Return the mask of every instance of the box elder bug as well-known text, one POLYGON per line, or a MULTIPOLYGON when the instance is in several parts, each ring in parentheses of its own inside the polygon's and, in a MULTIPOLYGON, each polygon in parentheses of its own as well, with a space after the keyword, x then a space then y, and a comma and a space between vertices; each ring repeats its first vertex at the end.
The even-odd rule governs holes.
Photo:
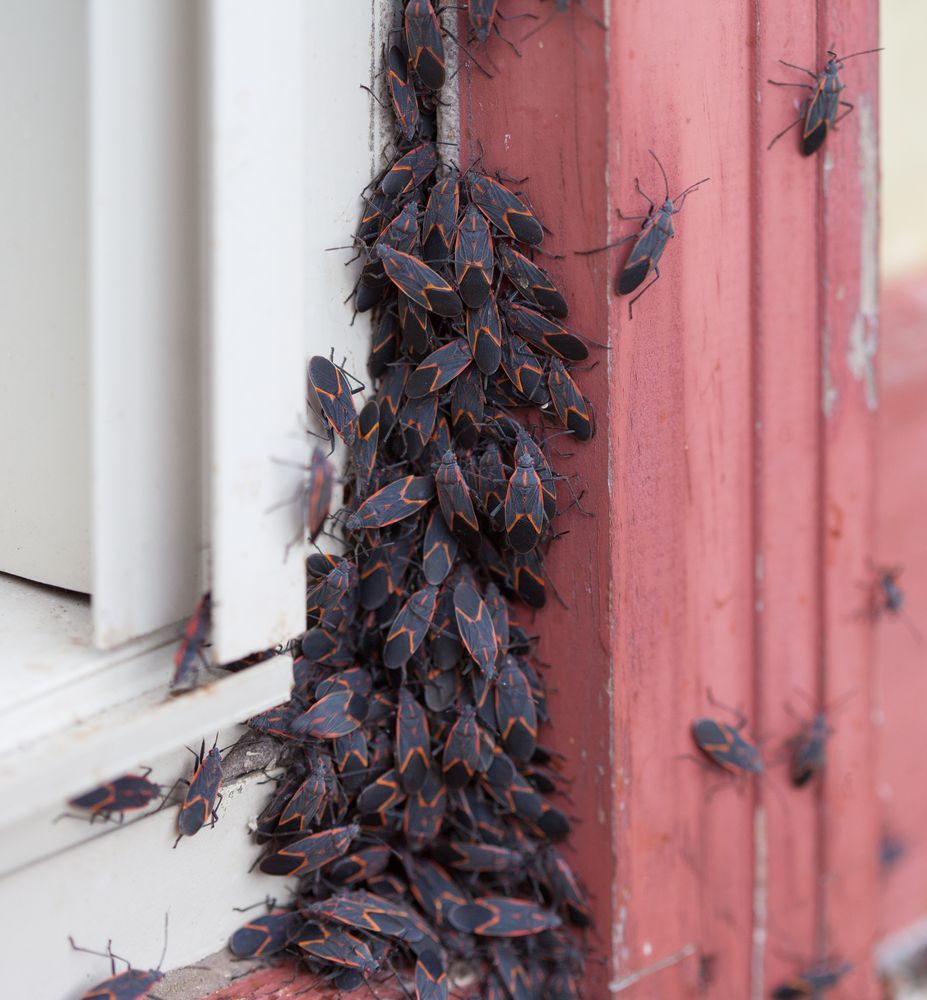
POLYGON ((839 73, 846 61, 857 56, 882 51, 877 48, 857 52, 840 58, 835 51, 827 50, 829 58, 823 71, 817 74, 812 71, 780 59, 782 65, 801 71, 814 79, 815 84, 791 83, 767 80, 774 85, 800 87, 811 91, 798 118, 774 137, 767 148, 771 148, 774 144, 796 125, 803 122, 800 145, 801 155, 810 156, 824 144, 829 130, 853 110, 854 105, 839 98, 845 86, 839 78, 839 73), (837 115, 840 106, 847 108, 844 113, 837 115))
POLYGON ((637 289, 653 270, 655 276, 629 303, 629 317, 633 318, 633 304, 660 278, 659 262, 670 238, 675 235, 671 217, 682 210, 686 197, 710 179, 706 177, 683 190, 674 200, 670 196, 667 176, 664 167, 653 150, 649 150, 650 155, 654 158, 664 179, 665 191, 665 201, 659 209, 640 187, 639 178, 635 178, 635 189, 649 204, 648 214, 641 216, 627 216, 618 211, 619 218, 626 221, 642 221, 640 231, 621 238, 605 247, 590 251, 579 251, 580 255, 594 253, 634 240, 634 245, 618 278, 616 290, 619 295, 629 294, 637 289))
POLYGON ((221 755, 216 745, 206 754, 204 741, 198 754, 192 750, 195 763, 192 777, 178 817, 179 834, 174 844, 175 848, 183 836, 193 836, 211 819, 214 826, 218 818, 217 811, 221 799, 220 790, 222 778, 221 755))

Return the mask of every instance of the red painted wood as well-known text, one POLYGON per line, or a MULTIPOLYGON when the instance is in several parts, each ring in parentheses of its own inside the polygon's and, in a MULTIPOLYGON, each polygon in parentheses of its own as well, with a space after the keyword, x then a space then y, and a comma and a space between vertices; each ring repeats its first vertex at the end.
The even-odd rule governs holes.
MULTIPOLYGON (((821 903, 819 948, 846 956, 857 964, 843 987, 844 996, 865 998, 881 996, 871 958, 876 933, 878 821, 876 790, 872 624, 861 616, 858 582, 872 553, 874 519, 875 397, 874 362, 863 348, 877 332, 878 140, 878 56, 868 56, 847 63, 846 80, 857 109, 828 141, 827 156, 822 160, 819 199, 822 363, 831 393, 821 439, 823 450, 823 572, 825 628, 821 668, 824 687, 829 700, 858 689, 839 719, 839 732, 831 743, 822 817, 821 903)), ((844 5, 828 0, 819 12, 819 40, 849 53, 878 45, 878 5, 874 2, 844 5)))
MULTIPOLYGON (((884 291, 880 333, 880 395, 878 419, 877 502, 876 543, 872 557, 878 563, 905 565, 901 581, 907 597, 906 614, 920 634, 927 635, 927 488, 920 456, 927 454, 927 353, 924 348, 924 331, 927 327, 927 276, 923 275, 884 291)), ((881 875, 879 936, 895 932, 923 917, 927 888, 927 801, 920 776, 927 749, 923 707, 927 702, 927 651, 905 622, 887 618, 876 626, 876 717, 879 721, 878 784, 881 816, 880 833, 892 837, 904 851, 881 875)))
MULTIPOLYGON (((541 260, 564 290, 574 328, 603 344, 609 340, 604 263, 574 256, 571 250, 604 244, 606 237, 605 70, 604 31, 579 9, 570 14, 555 16, 526 42, 516 41, 537 26, 528 20, 508 20, 501 29, 520 46, 520 59, 498 38, 491 39, 486 52, 500 72, 490 81, 472 68, 461 73, 463 164, 469 164, 483 146, 486 167, 529 179, 524 186, 542 221, 554 232, 544 240, 544 249, 565 255, 562 260, 541 260)), ((610 547, 615 538, 609 496, 609 354, 593 348, 594 369, 579 376, 581 387, 594 403, 598 430, 591 443, 573 446, 562 438, 551 444, 574 457, 557 457, 557 468, 566 474, 580 472, 586 492, 581 503, 594 517, 572 512, 562 520, 571 532, 553 546, 547 564, 566 609, 552 598, 535 623, 542 637, 538 655, 552 665, 548 675, 553 726, 542 738, 564 753, 566 774, 573 781, 567 811, 581 820, 567 847, 567 855, 591 891, 597 929, 590 942, 597 950, 589 965, 588 996, 604 998, 613 969, 601 960, 621 933, 628 901, 618 880, 618 843, 611 834, 622 818, 617 798, 625 754, 613 741, 611 715, 614 646, 609 626, 616 609, 610 590, 610 547)), ((511 0, 503 6, 507 17, 528 11, 547 17, 554 7, 531 0, 511 0)), ((560 507, 569 505, 569 490, 560 488, 560 507)))
MULTIPOLYGON (((875 817, 869 626, 853 616, 856 578, 871 546, 872 424, 854 348, 875 298, 860 298, 865 193, 860 172, 875 136, 873 115, 851 117, 829 141, 827 155, 803 160, 793 133, 768 155, 764 145, 791 119, 793 92, 767 86, 766 77, 792 79, 777 58, 818 67, 825 37, 847 51, 875 44, 875 0, 853 10, 810 9, 798 0, 747 7, 730 0, 712 9, 659 2, 612 4, 607 36, 576 6, 525 43, 522 61, 494 43, 500 77, 463 81, 468 139, 482 138, 488 165, 530 177, 530 195, 557 235, 555 250, 595 246, 630 229, 614 223, 611 208, 640 209, 633 178, 659 196, 661 179, 646 150, 654 146, 666 165, 674 192, 708 173, 713 180, 688 201, 663 262, 663 277, 638 305, 634 321, 609 291, 624 252, 559 262, 553 267, 572 293, 576 327, 587 331, 607 302, 609 355, 583 382, 597 408, 600 434, 592 450, 575 449, 597 520, 573 524, 550 561, 571 609, 547 608, 539 619, 555 685, 570 691, 555 707, 553 742, 579 758, 582 773, 606 772, 577 789, 576 811, 586 820, 576 838, 579 866, 596 887, 599 942, 611 981, 630 997, 760 997, 796 964, 833 947, 858 962, 846 996, 875 997, 867 954, 874 934, 873 875, 875 817), (781 763, 759 789, 723 787, 688 761, 690 721, 707 710, 706 687, 749 711, 774 761, 797 724, 783 706, 804 707, 798 687, 820 703, 858 686, 862 693, 840 713, 831 774, 822 789, 790 790, 781 763), (675 955, 681 960, 634 984, 634 974, 675 955)), ((854 92, 874 107, 876 61, 851 63, 854 92)), ((512 2, 512 12, 544 8, 512 2)))
POLYGON ((372 983, 375 993, 365 985, 350 993, 340 992, 320 983, 318 976, 300 970, 288 961, 277 965, 247 974, 230 985, 208 995, 202 1000, 287 1000, 298 997, 308 1000, 358 1000, 362 997, 369 998, 375 996, 383 1000, 399 1000, 409 995, 394 981, 372 983))

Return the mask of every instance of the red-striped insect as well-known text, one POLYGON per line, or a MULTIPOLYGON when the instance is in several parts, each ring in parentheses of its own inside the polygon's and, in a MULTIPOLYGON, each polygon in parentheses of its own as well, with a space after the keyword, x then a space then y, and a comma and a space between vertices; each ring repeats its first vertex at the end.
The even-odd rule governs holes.
POLYGON ((494 676, 497 651, 496 639, 491 617, 478 592, 469 583, 461 583, 454 589, 454 606, 456 619, 460 636, 470 655, 477 664, 484 676, 494 676))
POLYGON ((422 254, 425 261, 432 266, 440 265, 450 259, 454 228, 457 219, 459 207, 459 179, 455 170, 432 187, 425 209, 422 227, 422 254))
POLYGON ((535 550, 524 554, 515 553, 512 563, 512 584, 517 595, 528 606, 539 610, 546 604, 547 594, 543 566, 538 552, 535 550))
POLYGON ((413 593, 394 619, 383 649, 383 663, 389 669, 398 669, 408 661, 423 642, 434 617, 438 592, 434 586, 429 585, 413 593))
POLYGON ((421 307, 440 316, 454 318, 462 314, 463 306, 457 293, 449 283, 435 271, 416 257, 385 245, 380 245, 376 248, 387 275, 397 288, 421 307))
POLYGON ((425 779, 419 790, 409 796, 403 816, 403 832, 408 846, 414 851, 420 851, 435 840, 440 832, 444 817, 447 803, 447 792, 440 769, 431 761, 425 775, 425 779))
POLYGON ((378 237, 395 209, 394 201, 380 191, 374 191, 370 197, 365 202, 364 210, 355 236, 359 242, 368 245, 378 237))
POLYGON ((532 551, 538 544, 547 521, 542 495, 541 482, 532 457, 525 449, 518 454, 517 465, 508 482, 504 502, 505 528, 509 543, 518 554, 532 551))
POLYGON ((407 399, 400 412, 399 419, 405 450, 405 458, 409 461, 415 461, 421 457, 432 436, 438 414, 438 398, 434 394, 414 399, 407 399))
POLYGON ((478 547, 480 539, 480 529, 471 497, 471 492, 458 464, 455 453, 449 449, 444 454, 438 467, 435 472, 435 480, 438 500, 441 512, 448 527, 471 551, 478 547))
MULTIPOLYGON (((347 637, 341 632, 333 632, 317 627, 311 629, 304 634, 301 641, 301 648, 304 658, 314 665, 322 665, 335 668, 349 666, 353 661, 353 654, 347 641, 347 637)), ((288 736, 292 737, 292 731, 288 731, 288 736)))
POLYGON ((395 161, 385 174, 381 182, 381 189, 385 195, 398 199, 421 185, 436 169, 438 161, 436 147, 433 142, 426 142, 414 148, 395 161))
MULTIPOLYGON (((712 762, 722 769, 735 774, 753 773, 760 774, 764 771, 764 765, 759 751, 756 746, 746 740, 739 731, 746 726, 747 719, 741 714, 737 713, 739 722, 735 728, 715 718, 699 718, 692 723, 692 735, 697 746, 712 762)), ((720 705, 713 697, 709 691, 709 699, 713 705, 720 705)))
POLYGON ((350 386, 346 375, 328 359, 320 356, 314 356, 309 363, 308 377, 309 385, 314 389, 324 417, 331 429, 340 436, 348 447, 352 447, 356 439, 357 415, 350 386))
POLYGON ((307 923, 300 931, 296 942, 299 948, 318 959, 352 969, 357 969, 366 977, 375 974, 379 969, 379 964, 374 958, 367 944, 359 937, 346 931, 326 928, 317 923, 307 923))
POLYGON ((405 55, 398 46, 391 46, 387 54, 386 64, 387 80, 395 116, 401 132, 405 139, 411 142, 417 130, 419 121, 419 110, 414 86, 408 78, 408 65, 405 55))
POLYGON ((335 827, 300 839, 263 858, 260 863, 260 869, 267 874, 289 876, 306 874, 317 870, 344 855, 360 832, 360 826, 355 823, 345 826, 335 827))
POLYGON ((401 330, 401 343, 404 353, 414 360, 425 359, 435 340, 435 332, 430 313, 401 292, 398 296, 398 313, 401 330))
POLYGON ((507 480, 500 447, 496 442, 489 442, 480 458, 476 480, 476 490, 483 509, 498 530, 504 527, 500 514, 503 510, 505 497, 504 486, 507 480))
POLYGON ((382 528, 402 520, 415 514, 430 502, 435 496, 435 485, 433 476, 416 476, 410 475, 390 483, 366 499, 354 513, 349 516, 346 523, 348 530, 355 531, 363 529, 382 528))
POLYGON ((798 974, 792 979, 774 989, 771 996, 777 1000, 793 1000, 793 998, 810 997, 816 1000, 820 995, 836 986, 843 977, 853 969, 852 964, 838 959, 826 959, 816 963, 798 974))
POLYGON ((362 498, 366 495, 373 472, 377 454, 380 424, 380 414, 378 402, 371 400, 365 404, 359 415, 357 439, 352 452, 352 459, 356 475, 357 495, 362 498))
POLYGON ((544 406, 549 400, 544 369, 537 357, 525 341, 513 333, 503 339, 501 361, 501 368, 511 383, 525 399, 538 406, 544 406))
POLYGON ((803 122, 800 147, 803 156, 813 155, 824 143, 829 131, 853 110, 853 105, 839 98, 845 87, 839 77, 839 73, 848 59, 861 55, 875 53, 882 50, 877 48, 858 52, 842 57, 832 50, 827 51, 829 58, 822 72, 818 73, 780 59, 782 65, 801 71, 815 80, 814 85, 799 83, 785 83, 772 80, 767 81, 777 86, 800 87, 811 91, 798 118, 771 140, 767 150, 798 123, 803 122), (841 106, 848 109, 842 114, 838 113, 841 106))
POLYGON ((233 933, 229 940, 229 949, 237 958, 254 958, 269 957, 282 951, 295 937, 304 921, 296 910, 283 910, 272 912, 262 917, 249 921, 233 933))
POLYGON ((548 370, 548 387, 551 401, 563 426, 573 432, 578 440, 585 441, 592 437, 592 424, 586 402, 576 384, 559 359, 552 358, 548 370))
POLYGON ((405 800, 406 794, 400 786, 396 769, 391 768, 366 787, 359 795, 357 801, 357 807, 362 816, 366 817, 376 814, 382 815, 393 809, 405 800))
POLYGON ((556 914, 539 906, 531 900, 494 896, 486 896, 452 910, 449 916, 451 925, 461 931, 482 936, 511 937, 534 935, 561 926, 561 920, 556 914))
POLYGON ((466 324, 467 334, 472 354, 478 368, 484 374, 493 376, 499 368, 502 357, 502 329, 497 304, 494 296, 490 296, 476 309, 467 309, 466 324))
POLYGON ((568 313, 567 303, 547 272, 505 242, 498 242, 495 247, 497 259, 504 274, 520 293, 536 305, 552 314, 556 318, 565 318, 568 313))
POLYGON ((382 310, 379 322, 373 335, 368 360, 368 371, 372 379, 378 379, 385 375, 390 365, 398 356, 401 329, 398 317, 398 311, 391 308, 382 310))
POLYGON ((206 754, 204 741, 198 754, 193 750, 195 764, 188 788, 178 816, 178 826, 179 834, 174 845, 175 849, 182 837, 195 835, 209 820, 214 827, 218 817, 217 811, 221 798, 222 765, 220 753, 216 745, 206 754))
POLYGON ((551 848, 542 856, 542 866, 554 901, 568 922, 579 927, 588 927, 591 923, 591 917, 586 897, 575 875, 561 854, 555 848, 551 848))
POLYGON ((411 64, 424 86, 433 91, 437 91, 443 86, 445 79, 445 55, 440 29, 436 15, 430 0, 408 0, 404 14, 405 38, 411 64))
POLYGON ((455 246, 455 273, 459 294, 465 305, 471 309, 478 309, 490 296, 494 264, 493 245, 488 224, 476 206, 470 203, 458 228, 455 246))
POLYGON ((526 244, 537 245, 543 241, 543 228, 532 211, 520 199, 501 183, 486 175, 472 172, 467 177, 471 203, 475 204, 491 224, 504 235, 526 244))
POLYGON ((653 270, 655 277, 629 303, 629 316, 633 317, 633 304, 660 278, 659 262, 670 238, 675 235, 671 217, 681 211, 686 197, 710 179, 705 178, 683 190, 674 200, 670 196, 666 172, 653 150, 648 150, 662 173, 665 185, 665 201, 659 209, 640 187, 639 180, 635 179, 636 190, 649 204, 648 214, 641 216, 625 216, 618 210, 619 218, 628 221, 642 221, 641 229, 607 246, 614 247, 634 239, 634 245, 619 276, 616 291, 622 295, 629 294, 637 289, 653 270))
POLYGON ((334 739, 347 734, 360 727, 366 719, 368 708, 368 703, 365 697, 351 690, 335 690, 318 700, 309 710, 293 719, 290 725, 291 732, 298 736, 312 736, 318 739, 334 739))
POLYGON ((385 440, 395 424, 404 393, 405 384, 410 368, 404 364, 397 364, 388 369, 381 382, 377 396, 377 401, 380 407, 380 440, 385 440))
POLYGON ((473 778, 480 766, 480 731, 476 716, 475 706, 465 706, 449 731, 445 745, 442 760, 442 766, 448 787, 455 789, 461 788, 473 778))
POLYGON ((537 714, 529 683, 513 657, 509 655, 504 657, 496 683, 495 696, 496 715, 500 737, 506 749, 516 760, 527 762, 533 756, 537 741, 537 714))
POLYGON ((276 835, 293 835, 305 832, 321 813, 324 807, 331 779, 328 761, 320 755, 312 764, 309 774, 289 798, 279 817, 275 831, 276 835))
POLYGON ((473 359, 470 347, 467 342, 461 338, 456 338, 449 343, 436 350, 423 360, 410 374, 406 384, 406 395, 415 398, 437 392, 452 381, 472 363, 473 359))
POLYGON ((399 692, 399 707, 396 719, 395 750, 396 767, 401 784, 407 793, 417 793, 424 785, 431 763, 431 745, 427 715, 415 696, 404 686, 399 692))
POLYGON ((459 870, 474 873, 511 874, 516 875, 524 869, 525 859, 522 852, 508 847, 478 842, 448 841, 440 855, 441 859, 450 866, 459 870))
POLYGON ((468 902, 468 896, 441 865, 431 859, 418 857, 403 851, 401 855, 403 865, 407 874, 412 895, 430 919, 440 926, 448 926, 448 916, 453 909, 468 902))
POLYGON ((428 949, 418 956, 415 971, 415 980, 416 1000, 448 1000, 448 979, 447 972, 441 959, 437 952, 428 949))
POLYGON ((423 573, 428 583, 434 586, 440 585, 451 572, 457 554, 458 542, 447 526, 439 507, 432 510, 426 527, 423 544, 423 573))
POLYGON ((192 616, 187 624, 183 638, 175 653, 174 661, 175 667, 170 686, 172 693, 181 693, 195 686, 200 666, 208 665, 203 650, 211 625, 211 594, 208 590, 199 600, 192 616))
POLYGON ((486 41, 494 25, 497 9, 498 0, 468 0, 468 15, 470 25, 478 42, 482 43, 486 41))
POLYGON ((525 1000, 538 995, 538 990, 532 982, 526 966, 523 962, 522 958, 509 941, 504 938, 498 938, 493 941, 490 949, 493 963, 499 977, 504 984, 508 995, 515 1000, 525 1000))
POLYGON ((142 1000, 150 995, 151 989, 165 977, 160 970, 164 962, 167 945, 167 918, 165 918, 165 937, 161 956, 157 968, 148 970, 133 969, 127 960, 115 955, 109 944, 106 952, 98 952, 75 944, 73 937, 68 936, 72 949, 110 959, 112 976, 92 987, 82 995, 81 1000, 142 1000), (116 974, 115 965, 117 959, 128 966, 127 972, 116 974))
POLYGON ((557 323, 536 311, 513 301, 507 301, 503 306, 510 328, 517 334, 535 346, 546 352, 572 362, 584 361, 588 356, 588 350, 582 341, 557 323))
POLYGON ((147 776, 152 772, 149 767, 142 775, 126 774, 68 801, 71 807, 87 810, 91 815, 91 822, 99 816, 106 820, 118 815, 120 822, 125 812, 135 811, 143 808, 161 795, 161 786, 150 781, 147 776))
POLYGON ((392 850, 385 843, 363 848, 332 863, 327 872, 328 877, 334 881, 344 885, 351 885, 371 879, 385 871, 392 857, 392 850))
POLYGON ((459 446, 466 449, 471 449, 477 444, 485 410, 485 399, 480 372, 471 367, 456 380, 451 391, 450 404, 454 435, 459 446))

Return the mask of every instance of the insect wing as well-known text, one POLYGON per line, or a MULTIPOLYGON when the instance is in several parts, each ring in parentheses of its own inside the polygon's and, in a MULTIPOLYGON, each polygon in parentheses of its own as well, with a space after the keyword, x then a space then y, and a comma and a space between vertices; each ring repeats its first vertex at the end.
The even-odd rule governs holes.
POLYGON ((586 403, 575 382, 557 358, 551 360, 548 372, 548 387, 552 404, 564 426, 575 434, 578 440, 585 441, 592 437, 592 424, 586 403))
POLYGON ((82 995, 81 1000, 142 1000, 149 995, 151 989, 164 978, 164 974, 155 970, 131 969, 98 984, 82 995))
POLYGON ((487 896, 466 905, 457 907, 450 914, 450 924, 458 930, 482 936, 505 937, 529 936, 560 926, 561 920, 555 913, 545 910, 532 901, 507 897, 495 897, 487 896))
POLYGON ((477 591, 469 583, 461 583, 454 590, 454 609, 460 635, 469 653, 480 669, 484 676, 493 676, 497 651, 495 632, 489 612, 477 591))
POLYGON ((229 949, 237 958, 247 958, 268 957, 284 949, 298 931, 304 921, 296 911, 288 911, 269 914, 248 922, 232 934, 229 943, 229 949))
POLYGON ((470 204, 458 229, 455 250, 455 273, 459 294, 465 305, 472 309, 477 309, 489 298, 494 264, 492 241, 488 225, 476 206, 470 204))
POLYGON ((345 854, 359 831, 359 827, 353 825, 332 828, 300 839, 263 858, 259 867, 265 874, 278 875, 288 875, 305 874, 315 871, 345 854))
POLYGON ((489 296, 478 309, 467 309, 466 326, 468 339, 473 357, 479 370, 486 375, 493 375, 499 368, 502 357, 502 332, 498 309, 494 296, 489 296))
POLYGON ((457 172, 453 172, 432 187, 425 210, 422 229, 422 246, 423 258, 429 265, 436 266, 446 262, 450 258, 454 227, 457 219, 459 207, 459 181, 457 172))
POLYGON ((568 305, 547 272, 506 243, 497 243, 496 248, 496 256, 505 275, 521 294, 557 318, 565 318, 568 313, 568 305))
POLYGON ((458 547, 458 541, 448 528, 439 508, 435 508, 430 515, 424 536, 423 553, 423 572, 428 583, 434 586, 441 584, 446 578, 453 567, 458 547))
POLYGON ((387 79, 395 115, 402 134, 407 141, 412 141, 418 126, 419 118, 418 104, 414 87, 408 79, 407 70, 407 61, 401 49, 397 46, 392 46, 387 55, 387 79))
POLYGON ((533 213, 521 200, 502 184, 486 175, 471 173, 469 177, 469 187, 471 199, 491 224, 502 233, 524 244, 537 245, 543 241, 543 228, 533 213))
POLYGON ((178 827, 182 836, 191 836, 198 832, 214 812, 222 778, 221 759, 218 749, 214 747, 203 759, 195 771, 192 778, 178 817, 178 827))
POLYGON ((406 394, 413 399, 438 391, 446 386, 470 365, 473 360, 470 348, 466 341, 457 338, 435 351, 422 361, 414 371, 410 374, 406 384, 406 394))
POLYGON ((436 952, 429 950, 418 956, 415 971, 415 982, 416 1000, 448 1000, 448 978, 444 964, 436 952))
POLYGON ((363 528, 382 528, 411 516, 416 513, 435 497, 435 484, 432 476, 410 476, 395 481, 368 497, 348 520, 348 528, 352 530, 363 528))
POLYGON ((346 735, 361 726, 365 720, 368 709, 368 703, 365 697, 350 690, 336 690, 318 700, 308 711, 294 719, 291 725, 293 733, 302 736, 306 735, 321 739, 334 739, 346 735))
POLYGON ((407 662, 423 642, 434 617, 438 590, 433 586, 428 586, 414 593, 404 605, 393 621, 383 649, 383 662, 388 669, 397 669, 407 662))
POLYGON ((506 656, 496 684, 496 713, 499 729, 499 734, 506 749, 516 760, 527 762, 534 754, 537 741, 537 713, 528 681, 512 656, 506 656))
POLYGON ((406 194, 423 183, 437 167, 437 152, 434 144, 429 142, 416 147, 398 159, 385 174, 381 182, 381 189, 385 195, 395 199, 406 194))
POLYGON ((455 318, 463 313, 463 306, 458 295, 447 281, 422 261, 411 255, 385 245, 379 245, 378 252, 388 277, 401 291, 420 306, 441 316, 455 318))
POLYGON ((411 64, 425 87, 436 92, 443 86, 445 79, 445 54, 439 24, 430 0, 409 0, 404 13, 405 38, 411 64))
POLYGON ((314 356, 309 362, 309 383, 315 391, 325 419, 348 447, 353 446, 356 437, 357 417, 352 395, 347 380, 341 371, 329 360, 320 356, 314 356))

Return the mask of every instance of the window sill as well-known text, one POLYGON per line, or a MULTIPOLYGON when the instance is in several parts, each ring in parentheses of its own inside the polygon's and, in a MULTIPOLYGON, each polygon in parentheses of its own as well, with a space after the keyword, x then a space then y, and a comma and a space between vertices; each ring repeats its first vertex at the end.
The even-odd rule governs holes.
POLYGON ((290 656, 278 656, 239 673, 217 678, 182 696, 170 697, 167 690, 173 671, 173 655, 183 627, 174 625, 110 651, 97 651, 91 645, 92 626, 88 598, 0 574, 0 642, 6 694, 0 716, 0 796, 6 804, 0 826, 9 825, 52 806, 187 743, 199 742, 205 734, 216 732, 287 699, 292 681, 290 656))

